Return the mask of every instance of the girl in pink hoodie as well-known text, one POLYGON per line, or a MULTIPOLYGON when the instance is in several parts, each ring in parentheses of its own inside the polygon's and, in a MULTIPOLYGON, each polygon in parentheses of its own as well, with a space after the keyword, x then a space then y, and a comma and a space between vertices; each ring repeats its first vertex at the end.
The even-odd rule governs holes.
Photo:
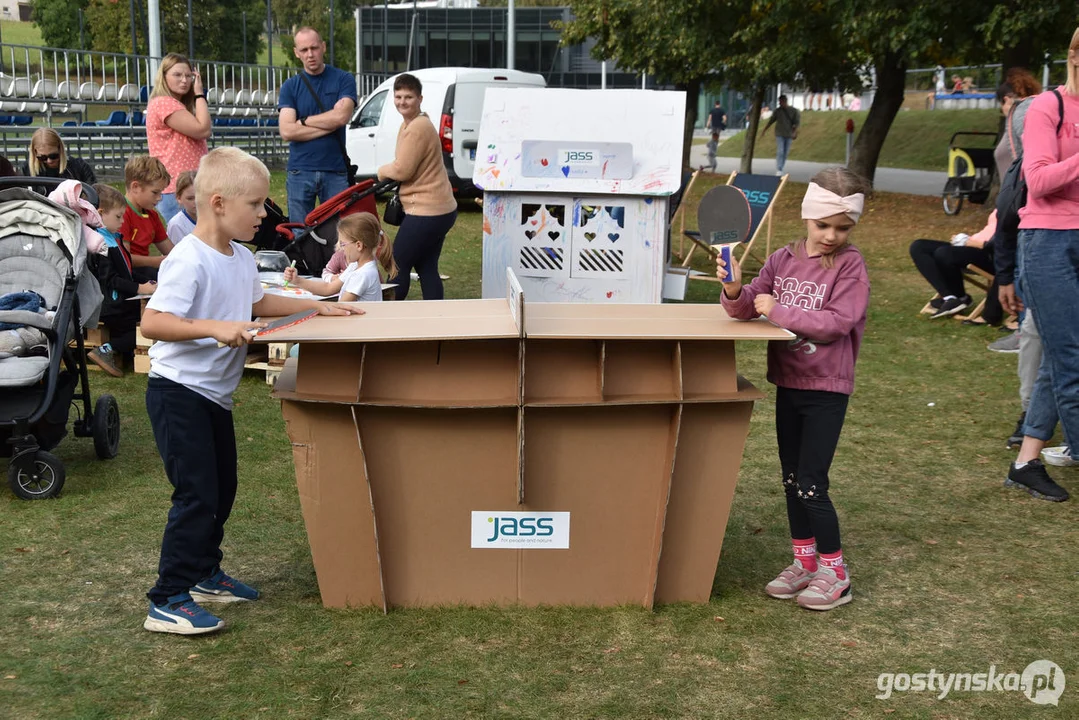
POLYGON ((864 331, 870 288, 865 261, 858 250, 849 244, 850 234, 861 216, 869 183, 844 167, 822 169, 812 180, 802 203, 802 217, 806 222, 807 236, 771 254, 758 276, 747 286, 742 286, 740 265, 732 261, 729 270, 721 258, 717 260, 717 276, 723 283, 722 304, 730 317, 749 320, 762 316, 797 335, 793 340, 770 342, 768 349, 768 380, 776 385, 776 431, 795 561, 766 586, 766 594, 779 599, 797 598, 798 605, 811 610, 829 610, 852 600, 849 575, 842 555, 837 513, 828 494, 830 468, 854 383, 854 368, 864 331))

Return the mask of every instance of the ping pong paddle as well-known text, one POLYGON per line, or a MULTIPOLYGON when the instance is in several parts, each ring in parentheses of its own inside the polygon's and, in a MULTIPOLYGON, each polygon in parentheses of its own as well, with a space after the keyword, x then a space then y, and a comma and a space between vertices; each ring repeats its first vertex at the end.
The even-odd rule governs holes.
POLYGON ((752 215, 749 203, 743 192, 737 187, 726 185, 720 185, 709 190, 702 198, 698 210, 698 223, 701 239, 714 245, 742 243, 747 239, 751 227, 752 215))
MULTIPOLYGON (((252 339, 257 336, 263 335, 287 328, 304 322, 318 315, 318 311, 313 309, 302 311, 280 318, 271 322, 265 327, 251 331, 252 339)), ((227 345, 219 341, 217 347, 224 347, 227 345)))

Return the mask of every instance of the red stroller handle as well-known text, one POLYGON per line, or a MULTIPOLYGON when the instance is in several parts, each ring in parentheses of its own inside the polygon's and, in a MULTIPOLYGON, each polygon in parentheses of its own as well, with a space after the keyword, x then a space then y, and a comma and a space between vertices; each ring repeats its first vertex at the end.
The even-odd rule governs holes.
POLYGON ((284 223, 276 226, 277 233, 291 241, 294 239, 294 234, 293 230, 298 229, 304 229, 306 226, 302 223, 284 223))

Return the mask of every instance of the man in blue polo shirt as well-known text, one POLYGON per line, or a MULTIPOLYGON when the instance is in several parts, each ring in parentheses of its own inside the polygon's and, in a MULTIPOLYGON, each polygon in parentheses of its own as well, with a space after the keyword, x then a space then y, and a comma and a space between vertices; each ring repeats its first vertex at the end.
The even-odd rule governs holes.
POLYGON ((345 154, 345 128, 355 110, 357 99, 355 78, 349 73, 324 63, 326 46, 319 33, 311 27, 302 27, 294 35, 294 53, 303 63, 303 70, 283 83, 279 92, 279 131, 282 138, 291 144, 286 183, 289 221, 302 223, 309 212, 314 209, 316 196, 323 202, 346 189, 348 184, 345 154))

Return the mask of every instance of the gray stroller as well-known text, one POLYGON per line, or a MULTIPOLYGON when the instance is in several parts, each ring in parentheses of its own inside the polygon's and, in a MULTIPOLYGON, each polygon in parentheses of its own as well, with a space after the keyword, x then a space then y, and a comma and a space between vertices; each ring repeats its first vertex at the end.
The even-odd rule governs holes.
MULTIPOLYGON (((0 454, 11 456, 7 477, 12 491, 24 500, 55 497, 65 484, 65 465, 51 451, 64 438, 72 405, 78 415, 73 427, 76 437, 92 437, 97 457, 109 460, 117 455, 120 436, 119 410, 114 396, 102 395, 92 409, 83 339, 83 327, 96 327, 102 296, 96 279, 88 267, 81 220, 76 213, 27 188, 59 184, 59 180, 44 178, 0 178, 0 298, 23 300, 18 309, 0 310, 0 332, 10 332, 0 364, 0 454)), ((96 205, 96 192, 84 185, 85 196, 96 205)))

